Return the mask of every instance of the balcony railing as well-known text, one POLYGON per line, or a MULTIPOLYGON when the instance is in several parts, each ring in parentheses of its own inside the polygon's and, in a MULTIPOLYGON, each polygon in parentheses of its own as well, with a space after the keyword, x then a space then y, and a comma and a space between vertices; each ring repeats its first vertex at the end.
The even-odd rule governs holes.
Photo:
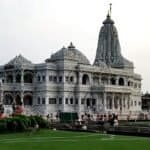
POLYGON ((33 88, 33 84, 31 83, 23 83, 25 84, 17 83, 4 83, 3 86, 3 90, 4 90, 8 91, 6 90, 11 91, 20 91, 21 89, 26 90, 31 90, 32 92, 33 88))

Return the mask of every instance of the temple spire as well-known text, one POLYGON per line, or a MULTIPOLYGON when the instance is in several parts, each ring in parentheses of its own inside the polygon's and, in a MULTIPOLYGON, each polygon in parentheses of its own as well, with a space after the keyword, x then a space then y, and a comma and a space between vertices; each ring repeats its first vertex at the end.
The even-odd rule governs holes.
POLYGON ((110 5, 107 17, 103 22, 103 26, 102 26, 100 31, 98 40, 96 56, 95 58, 94 65, 105 67, 106 66, 116 68, 125 68, 123 67, 133 68, 133 64, 122 56, 121 52, 121 48, 120 44, 117 30, 114 24, 114 22, 111 18, 111 14, 112 8, 111 9, 112 4, 110 4, 110 5))
POLYGON ((112 7, 112 3, 110 3, 109 6, 110 6, 109 11, 109 15, 111 18, 112 7))

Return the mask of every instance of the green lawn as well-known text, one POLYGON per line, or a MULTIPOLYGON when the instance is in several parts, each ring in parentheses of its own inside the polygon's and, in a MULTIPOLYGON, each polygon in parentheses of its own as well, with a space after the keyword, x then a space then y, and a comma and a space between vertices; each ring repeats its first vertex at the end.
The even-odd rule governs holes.
POLYGON ((88 133, 76 132, 56 131, 46 130, 42 130, 34 133, 28 133, 8 134, 1 134, 0 137, 0 150, 148 150, 150 147, 150 138, 140 137, 119 136, 108 135, 104 135, 96 133, 88 133))

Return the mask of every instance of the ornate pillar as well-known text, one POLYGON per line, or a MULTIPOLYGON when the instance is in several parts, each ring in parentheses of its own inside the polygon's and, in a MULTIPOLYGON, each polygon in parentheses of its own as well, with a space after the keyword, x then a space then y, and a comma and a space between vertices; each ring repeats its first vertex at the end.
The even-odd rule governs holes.
POLYGON ((79 95, 78 100, 78 113, 80 113, 81 109, 81 97, 79 95))
POLYGON ((24 70, 21 70, 21 84, 24 84, 24 70))
POLYGON ((112 94, 112 112, 114 112, 114 94, 112 94))
POLYGON ((62 105, 63 109, 62 107, 63 112, 65 112, 65 96, 63 96, 62 105))
POLYGON ((119 85, 119 77, 116 77, 116 85, 119 85))
POLYGON ((16 83, 16 75, 14 71, 13 74, 13 83, 16 83))
POLYGON ((22 104, 24 104, 23 100, 24 96, 24 91, 21 91, 20 95, 22 104))
POLYGON ((0 96, 0 103, 3 103, 3 95, 4 97, 3 92, 1 89, 0 96))
POLYGON ((106 92, 104 92, 103 97, 103 108, 104 106, 103 110, 106 111, 106 99, 107 97, 106 92))
POLYGON ((111 76, 108 76, 108 85, 112 84, 111 83, 111 82, 110 79, 111 81, 111 76))

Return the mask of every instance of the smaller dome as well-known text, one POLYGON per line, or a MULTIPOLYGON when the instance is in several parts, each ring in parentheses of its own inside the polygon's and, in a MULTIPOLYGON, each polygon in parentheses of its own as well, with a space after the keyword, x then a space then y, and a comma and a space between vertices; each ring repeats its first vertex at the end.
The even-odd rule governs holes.
POLYGON ((89 61, 84 54, 82 54, 79 50, 78 51, 72 43, 69 43, 71 44, 67 47, 69 48, 66 48, 64 47, 52 55, 51 54, 51 58, 47 59, 46 58, 46 62, 51 62, 59 60, 72 60, 78 62, 80 64, 84 64, 89 65, 90 63, 89 61))
POLYGON ((17 66, 28 65, 32 65, 32 62, 28 60, 21 55, 17 56, 6 64, 5 67, 5 68, 9 68, 17 66))

